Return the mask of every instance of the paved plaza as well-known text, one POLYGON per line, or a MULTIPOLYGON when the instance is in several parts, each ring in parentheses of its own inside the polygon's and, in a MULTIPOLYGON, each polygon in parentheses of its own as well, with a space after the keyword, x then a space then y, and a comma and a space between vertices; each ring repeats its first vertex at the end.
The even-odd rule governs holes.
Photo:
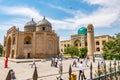
MULTIPOLYGON (((15 75, 17 79, 15 80, 32 80, 33 72, 34 72, 34 68, 31 68, 31 66, 32 62, 29 61, 32 61, 32 59, 25 60, 27 59, 21 60, 21 63, 16 63, 20 61, 15 60, 12 60, 8 62, 8 68, 4 68, 4 58, 0 58, 0 80, 5 80, 5 79, 7 75, 9 70, 12 69, 15 71, 15 75), (16 61, 17 62, 12 62, 12 61, 16 61), (28 62, 26 62, 27 60, 28 62)), ((58 68, 52 67, 51 66, 51 61, 39 60, 36 61, 36 62, 39 79, 37 80, 58 80, 55 78, 59 76, 58 72, 58 68)), ((69 70, 69 65, 72 64, 73 60, 74 59, 70 59, 66 60, 63 60, 63 71, 64 75, 63 73, 62 77, 64 80, 68 80, 68 78, 69 74, 67 73, 69 70)), ((88 80, 90 77, 90 67, 85 67, 85 76, 87 77, 88 80)), ((73 72, 72 73, 78 76, 79 72, 78 71, 78 64, 80 63, 77 63, 77 67, 72 67, 73 72)), ((94 74, 95 70, 97 70, 97 66, 98 62, 97 60, 94 64, 93 62, 93 72, 94 74)), ((109 62, 107 61, 106 60, 107 64, 107 68, 109 65, 108 66, 109 62)), ((89 64, 93 61, 91 59, 88 64, 89 64)), ((85 66, 85 62, 84 65, 85 66)))

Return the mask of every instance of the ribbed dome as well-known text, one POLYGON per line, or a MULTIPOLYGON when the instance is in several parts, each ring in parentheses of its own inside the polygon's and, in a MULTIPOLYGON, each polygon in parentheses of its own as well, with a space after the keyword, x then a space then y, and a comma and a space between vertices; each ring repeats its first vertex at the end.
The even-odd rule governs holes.
POLYGON ((86 35, 87 33, 87 28, 83 27, 82 26, 79 30, 78 28, 78 34, 82 34, 86 35))
POLYGON ((27 22, 24 27, 35 27, 36 26, 36 22, 32 19, 32 21, 27 22))
POLYGON ((45 20, 45 16, 42 20, 37 23, 37 26, 50 26, 51 28, 51 24, 46 18, 45 20))

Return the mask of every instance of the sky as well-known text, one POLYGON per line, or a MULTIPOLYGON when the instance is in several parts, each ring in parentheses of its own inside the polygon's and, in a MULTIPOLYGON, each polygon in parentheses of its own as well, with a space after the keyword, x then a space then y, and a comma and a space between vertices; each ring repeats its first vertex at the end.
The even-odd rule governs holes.
POLYGON ((23 31, 24 29, 24 25, 28 22, 33 18, 36 23, 41 20, 42 20, 44 16, 45 16, 48 21, 52 24, 52 29, 56 32, 60 39, 60 41, 62 40, 66 40, 70 39, 70 36, 74 34, 77 34, 78 29, 82 27, 87 27, 88 24, 93 24, 94 28, 94 32, 95 36, 105 35, 109 35, 112 36, 120 32, 120 0, 0 0, 0 43, 3 44, 4 38, 5 35, 6 37, 6 33, 8 29, 14 26, 17 26, 15 27, 20 29, 19 30, 23 31))

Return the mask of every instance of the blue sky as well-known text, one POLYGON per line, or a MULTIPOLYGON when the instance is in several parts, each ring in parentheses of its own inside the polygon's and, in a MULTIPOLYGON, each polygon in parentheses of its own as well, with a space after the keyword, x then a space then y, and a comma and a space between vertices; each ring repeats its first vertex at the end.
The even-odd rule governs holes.
POLYGON ((96 36, 103 35, 109 35, 113 36, 116 33, 120 32, 120 4, 120 0, 0 0, 0 39, 0 43, 4 44, 3 43, 4 35, 5 35, 7 30, 13 26, 19 27, 20 30, 23 31, 24 27, 25 24, 33 18, 37 22, 41 20, 44 16, 50 21, 53 27, 53 28, 60 38, 60 40, 63 40, 70 39, 70 35, 75 34, 77 34, 77 30, 82 27, 84 26, 85 27, 89 24, 93 24, 95 28, 95 34, 96 36))

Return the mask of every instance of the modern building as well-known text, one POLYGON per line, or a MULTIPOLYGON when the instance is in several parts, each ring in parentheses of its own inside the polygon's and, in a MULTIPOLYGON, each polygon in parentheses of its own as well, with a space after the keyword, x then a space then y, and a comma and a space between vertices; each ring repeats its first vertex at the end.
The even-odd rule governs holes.
POLYGON ((24 31, 18 31, 20 30, 15 27, 15 26, 9 29, 7 32, 6 36, 4 38, 4 43, 3 56, 11 58, 34 58, 32 57, 37 58, 45 58, 56 57, 59 53, 59 38, 52 28, 52 26, 50 22, 44 17, 42 20, 37 23, 32 19, 32 20, 26 23, 24 27, 24 31))
POLYGON ((60 53, 63 54, 64 54, 64 51, 66 47, 72 45, 78 47, 79 49, 82 48, 87 47, 88 48, 88 52, 87 55, 89 56, 93 56, 93 53, 96 52, 103 52, 102 47, 103 49, 103 44, 106 42, 113 40, 113 38, 112 37, 108 35, 94 36, 94 28, 92 24, 90 24, 86 27, 88 28, 82 27, 79 29, 77 34, 71 35, 71 39, 70 40, 66 40, 60 41, 60 53))

